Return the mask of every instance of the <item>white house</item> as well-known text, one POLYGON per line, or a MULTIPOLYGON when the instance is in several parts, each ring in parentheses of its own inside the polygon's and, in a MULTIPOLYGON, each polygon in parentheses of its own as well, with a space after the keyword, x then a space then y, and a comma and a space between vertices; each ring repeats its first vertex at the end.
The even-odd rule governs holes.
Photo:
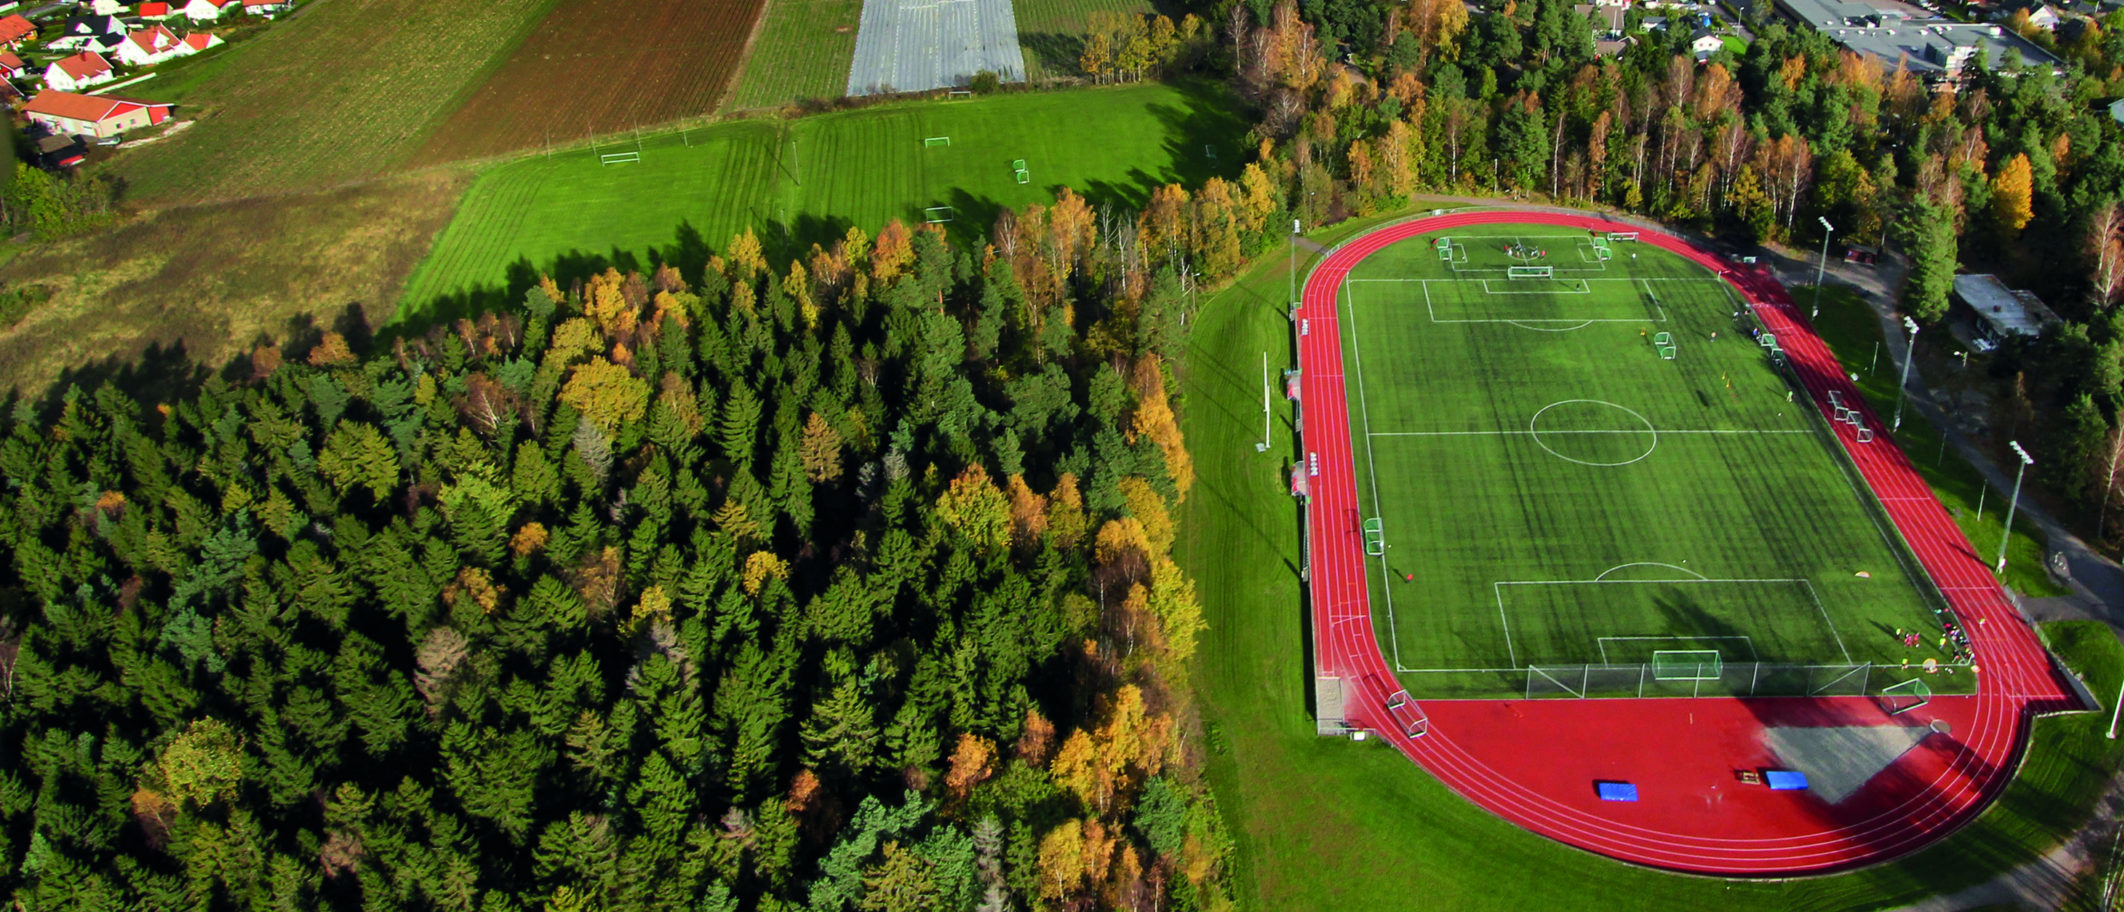
POLYGON ((68 22, 62 34, 45 43, 47 48, 55 50, 79 50, 93 43, 99 43, 107 36, 117 36, 121 40, 126 30, 125 24, 114 16, 104 15, 86 15, 75 17, 68 22))
POLYGON ((146 66, 189 53, 178 37, 165 26, 158 24, 132 32, 116 49, 115 54, 122 62, 135 66, 146 66))
POLYGON ((93 52, 84 51, 79 53, 53 61, 46 69, 44 75, 45 84, 48 88, 71 92, 78 89, 111 81, 116 78, 111 65, 105 58, 93 52))
POLYGON ((214 21, 231 8, 238 5, 239 0, 189 0, 181 11, 185 17, 193 21, 214 21))
POLYGON ((1691 52, 1700 59, 1708 57, 1723 48, 1723 41, 1721 37, 1708 31, 1700 29, 1693 34, 1691 42, 1691 52))
POLYGON ((2048 31, 2054 31, 2061 20, 2057 12, 2046 4, 2040 4, 2030 9, 2028 19, 2029 25, 2048 31))
POLYGON ((91 0, 88 7, 92 13, 104 16, 115 16, 124 12, 126 4, 120 0, 91 0))

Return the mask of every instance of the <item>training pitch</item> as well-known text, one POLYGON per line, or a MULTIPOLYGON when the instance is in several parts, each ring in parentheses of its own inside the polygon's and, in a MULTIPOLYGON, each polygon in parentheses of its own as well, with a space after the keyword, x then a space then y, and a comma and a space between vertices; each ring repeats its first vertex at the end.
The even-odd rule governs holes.
POLYGON ((1935 690, 1967 692, 1971 677, 1938 642, 1937 596, 1804 397, 1793 402, 1774 340, 1761 340, 1748 310, 1726 282, 1692 262, 1624 236, 1554 226, 1492 224, 1405 240, 1362 261, 1340 289, 1342 343, 1360 513, 1348 520, 1365 528, 1375 628, 1403 683, 1417 696, 1663 696, 1865 694, 1914 675, 1927 657, 1962 672, 1927 676, 1935 690), (1896 638, 1897 629, 1933 634, 1917 649, 1896 638))

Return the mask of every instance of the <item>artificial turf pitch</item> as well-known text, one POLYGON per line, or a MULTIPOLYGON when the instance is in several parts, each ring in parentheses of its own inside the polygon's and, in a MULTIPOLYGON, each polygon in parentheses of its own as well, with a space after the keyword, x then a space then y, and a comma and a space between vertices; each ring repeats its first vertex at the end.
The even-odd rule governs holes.
MULTIPOLYGON (((1369 562, 1383 648, 1417 696, 1792 694, 1870 692, 1917 673, 1903 667, 1952 657, 1937 647, 1936 594, 1832 446, 1809 404, 1788 400, 1785 380, 1725 281, 1675 255, 1629 241, 1612 242, 1604 259, 1593 234, 1550 226, 1489 225, 1458 236, 1445 259, 1433 234, 1381 251, 1357 267, 1342 290, 1345 366, 1362 518, 1380 520, 1386 552, 1369 562), (1717 650, 1726 666, 1718 682, 1664 682, 1641 667, 1660 650, 1717 650), (1550 266, 1553 277, 1511 278, 1510 266, 1550 266), (1897 629, 1934 635, 1921 649, 1904 646, 1897 629)), ((1937 691, 1966 691, 1971 674, 1928 676, 1937 691)))

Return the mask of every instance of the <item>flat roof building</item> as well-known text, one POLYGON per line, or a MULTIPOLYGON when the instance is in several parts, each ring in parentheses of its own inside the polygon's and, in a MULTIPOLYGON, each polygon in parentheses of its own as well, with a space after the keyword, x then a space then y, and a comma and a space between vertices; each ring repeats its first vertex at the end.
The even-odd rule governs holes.
POLYGON ((1954 78, 1982 49, 1992 70, 1998 68, 2012 51, 2026 64, 2059 67, 2057 58, 2005 28, 1994 24, 1965 23, 1933 18, 1911 19, 1903 9, 1847 0, 1776 0, 1780 10, 1790 19, 1816 29, 1852 51, 1878 58, 1885 68, 1893 68, 1899 60, 1906 61, 1910 72, 1929 79, 1954 78))
POLYGON ((2015 336, 2032 337, 2040 334, 2044 327, 2060 321, 2034 293, 2010 289, 1993 274, 1969 274, 1955 276, 1953 284, 1955 296, 1972 309, 1983 325, 1988 335, 1999 340, 2015 336))

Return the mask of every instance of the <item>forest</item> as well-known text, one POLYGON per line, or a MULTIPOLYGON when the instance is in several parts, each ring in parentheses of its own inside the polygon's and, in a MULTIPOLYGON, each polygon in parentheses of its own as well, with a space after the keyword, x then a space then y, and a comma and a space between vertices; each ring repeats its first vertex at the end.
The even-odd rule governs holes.
POLYGON ((299 349, 268 344, 193 387, 137 398, 109 384, 16 403, 0 423, 0 548, 0 888, 20 909, 1216 909, 1228 907, 1232 840, 1199 774, 1204 743, 1186 679, 1203 612, 1169 552, 1193 474, 1168 391, 1182 297, 1172 272, 1119 269, 1081 199, 1016 213, 1010 251, 956 249, 940 233, 888 224, 774 269, 747 232, 691 277, 671 268, 528 288, 521 312, 483 315, 386 344, 325 332, 299 349))

